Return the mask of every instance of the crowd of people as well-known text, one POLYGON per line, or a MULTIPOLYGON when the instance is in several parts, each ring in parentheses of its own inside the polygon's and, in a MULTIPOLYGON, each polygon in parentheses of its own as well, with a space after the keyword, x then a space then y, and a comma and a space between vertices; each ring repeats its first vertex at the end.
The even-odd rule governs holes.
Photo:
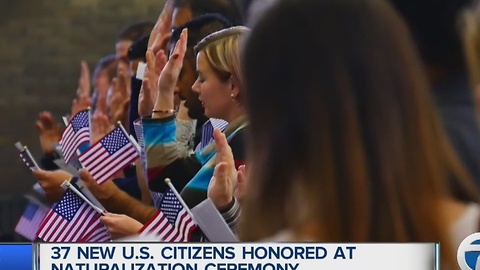
MULTIPOLYGON (((92 74, 83 62, 77 93, 67 120, 88 107, 91 115, 91 145, 102 139, 120 122, 139 144, 140 159, 100 185, 87 169, 80 169, 79 177, 94 197, 107 209, 100 220, 114 240, 138 235, 160 210, 171 222, 180 206, 170 203, 176 195, 164 181, 170 178, 188 208, 193 208, 209 197, 239 241, 393 242, 442 242, 442 261, 453 269, 456 265, 456 248, 466 236, 480 229, 480 132, 477 114, 480 79, 479 14, 477 4, 470 1, 374 0, 267 0, 245 1, 221 0, 167 0, 156 23, 145 21, 132 24, 118 35, 115 52, 100 59, 92 74)), ((62 139, 63 126, 49 112, 41 112, 37 124, 44 155, 41 160, 42 169, 33 172, 50 202, 57 202, 64 196, 63 181, 75 176, 51 162, 59 157, 53 146, 62 139)), ((209 241, 198 226, 189 241, 209 241)))

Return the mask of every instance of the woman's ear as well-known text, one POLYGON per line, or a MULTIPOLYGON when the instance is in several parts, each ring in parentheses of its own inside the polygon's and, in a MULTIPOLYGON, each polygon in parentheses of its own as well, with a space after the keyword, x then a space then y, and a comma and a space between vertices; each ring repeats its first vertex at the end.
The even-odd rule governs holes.
POLYGON ((238 85, 236 82, 236 81, 232 75, 229 80, 230 80, 231 94, 232 99, 235 101, 237 101, 240 93, 238 85))

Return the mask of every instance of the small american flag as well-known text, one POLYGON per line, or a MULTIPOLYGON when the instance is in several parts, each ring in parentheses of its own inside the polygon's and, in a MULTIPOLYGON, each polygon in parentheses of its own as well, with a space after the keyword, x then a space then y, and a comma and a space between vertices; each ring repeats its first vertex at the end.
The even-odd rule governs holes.
POLYGON ((103 228, 103 235, 99 236, 94 232, 102 231, 102 227, 104 227, 100 222, 100 216, 89 204, 84 201, 70 189, 67 189, 61 200, 48 212, 41 225, 36 235, 45 242, 92 242, 97 239, 110 239, 107 231, 103 228))
POLYGON ((144 226, 140 231, 140 235, 156 234, 161 240, 167 242, 186 242, 191 241, 192 233, 197 227, 191 216, 181 204, 175 194, 169 190, 165 195, 163 199, 161 211, 158 211, 156 215, 147 223, 144 226))
POLYGON ((85 143, 89 143, 90 139, 90 131, 89 122, 90 113, 88 109, 79 112, 72 118, 62 135, 60 142, 62 152, 65 160, 67 164, 69 163, 78 148, 85 143))
POLYGON ((133 162, 139 157, 139 153, 128 137, 120 126, 117 127, 102 139, 79 156, 79 160, 92 176, 100 184, 108 180, 115 174, 133 162))
POLYGON ((93 225, 93 229, 88 233, 79 239, 78 242, 95 242, 93 243, 100 242, 106 242, 111 240, 111 238, 106 227, 100 223, 100 222, 99 218, 93 225))
POLYGON ((15 232, 29 240, 33 242, 36 238, 36 234, 39 228, 41 223, 46 215, 48 211, 48 207, 45 206, 39 203, 30 201, 27 206, 22 215, 15 228, 15 232))

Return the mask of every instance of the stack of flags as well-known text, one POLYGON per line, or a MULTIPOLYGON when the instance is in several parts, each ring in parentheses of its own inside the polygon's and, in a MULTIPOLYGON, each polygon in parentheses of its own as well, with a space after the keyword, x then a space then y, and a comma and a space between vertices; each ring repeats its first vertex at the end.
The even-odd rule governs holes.
MULTIPOLYGON (((97 207, 93 199, 71 185, 67 185, 67 189, 60 201, 50 207, 36 200, 30 200, 16 227, 16 232, 33 242, 37 237, 46 242, 103 242, 111 240, 108 230, 100 221, 103 211, 103 207, 97 207)), ((119 125, 100 140, 92 145, 90 139, 90 110, 83 110, 76 114, 67 125, 60 142, 62 154, 67 165, 76 156, 82 167, 88 170, 92 176, 100 184, 104 183, 120 171, 140 157, 139 148, 134 139, 119 125), (82 147, 83 152, 78 151, 82 147)), ((191 242, 193 232, 200 226, 211 241, 234 241, 235 238, 224 221, 211 202, 207 204, 200 205, 190 211, 174 187, 169 182, 170 190, 164 194, 156 194, 161 202, 161 209, 139 232, 141 236, 154 235, 160 240, 166 242, 191 242)), ((16 144, 20 152, 20 156, 27 167, 33 170, 39 169, 35 161, 27 148, 16 144)), ((141 122, 137 122, 134 126, 136 133, 142 135, 141 122)))
MULTIPOLYGON (((51 208, 36 201, 30 201, 17 225, 16 232, 33 242, 37 237, 47 242, 101 242, 110 240, 107 230, 100 222, 101 214, 88 203, 71 190, 67 189, 62 199, 51 208)), ((68 123, 60 141, 61 152, 65 160, 65 164, 71 163, 76 155, 82 166, 89 171, 100 184, 111 178, 115 174, 136 160, 139 156, 138 149, 121 125, 116 128, 95 144, 90 147, 90 109, 78 112, 68 123), (80 154, 79 147, 89 147, 80 154)), ((39 169, 27 148, 18 143, 17 147, 20 152, 20 157, 27 167, 33 170, 39 169)))

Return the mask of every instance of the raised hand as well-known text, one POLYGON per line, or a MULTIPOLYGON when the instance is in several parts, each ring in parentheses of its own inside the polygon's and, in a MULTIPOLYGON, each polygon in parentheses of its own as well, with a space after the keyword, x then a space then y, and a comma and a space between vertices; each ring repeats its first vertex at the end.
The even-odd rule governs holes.
POLYGON ((155 25, 151 32, 148 44, 148 48, 152 49, 155 54, 160 50, 163 49, 170 38, 171 34, 170 30, 171 30, 172 26, 171 24, 173 15, 174 5, 174 0, 167 0, 164 6, 162 11, 159 16, 155 25))
POLYGON ((108 113, 107 101, 107 97, 108 89, 106 90, 98 91, 98 94, 95 107, 95 113, 101 113, 107 115, 108 113))
MULTIPOLYGON (((128 100, 124 100, 123 105, 122 103, 121 109, 116 112, 116 113, 112 115, 112 118, 115 122, 116 123, 121 122, 123 126, 128 126, 128 115, 130 104, 130 98, 126 99, 128 100)), ((111 121, 113 123, 112 119, 111 121)))
POLYGON ((81 70, 79 79, 78 84, 77 93, 77 97, 79 97, 82 95, 90 96, 91 92, 91 88, 90 71, 88 65, 85 61, 81 61, 81 70))
POLYGON ((138 106, 138 113, 140 117, 144 117, 150 115, 153 109, 154 105, 154 101, 151 97, 151 93, 156 91, 152 91, 149 84, 149 81, 146 77, 142 82, 142 84, 139 95, 138 106))
POLYGON ((72 117, 74 116, 79 112, 86 109, 91 106, 91 100, 89 96, 85 94, 81 94, 80 96, 72 101, 72 105, 71 110, 70 117, 72 117))
POLYGON ((167 63, 167 57, 164 50, 160 50, 160 51, 154 54, 151 50, 147 50, 147 62, 146 77, 152 90, 151 93, 151 97, 155 102, 157 95, 157 91, 153 91, 156 89, 159 78, 161 74, 167 63))
POLYGON ((110 114, 112 117, 112 124, 122 120, 123 116, 125 116, 127 112, 125 110, 125 103, 129 104, 128 103, 130 98, 130 78, 125 67, 120 65, 119 65, 117 78, 113 79, 112 83, 113 91, 111 98, 110 105, 110 114))
POLYGON ((212 178, 209 185, 207 194, 217 208, 221 210, 227 207, 232 202, 237 183, 237 172, 235 168, 235 164, 233 154, 225 136, 219 129, 215 129, 214 134, 216 153, 216 164, 213 177, 212 178))
POLYGON ((54 120, 50 112, 44 111, 39 114, 39 115, 35 125, 39 133, 39 136, 41 147, 44 153, 49 154, 53 153, 55 149, 54 148, 54 144, 58 143, 61 138, 62 133, 62 129, 60 124, 54 120))
MULTIPOLYGON (((117 78, 112 79, 112 88, 113 90, 111 95, 110 104, 110 115, 114 114, 119 110, 121 105, 125 99, 126 98, 123 94, 123 90, 120 90, 120 84, 118 76, 117 78)), ((112 122, 115 123, 115 119, 112 119, 112 122)))
POLYGON ((182 68, 187 45, 187 29, 184 29, 181 34, 180 38, 177 42, 173 51, 173 53, 162 71, 158 80, 157 89, 158 92, 156 101, 154 106, 154 110, 161 111, 165 111, 160 113, 154 114, 151 116, 154 118, 161 118, 168 117, 174 113, 172 111, 175 107, 175 100, 174 91, 178 77, 182 68))
POLYGON ((99 200, 103 201, 107 201, 112 198, 115 194, 119 192, 119 188, 116 186, 114 182, 109 180, 104 182, 100 185, 98 183, 91 175, 87 170, 83 169, 82 168, 79 172, 79 176, 81 180, 85 183, 85 185, 92 194, 99 200))
POLYGON ((111 131, 113 130, 113 127, 109 120, 109 119, 105 114, 98 112, 92 116, 92 144, 98 141, 111 131))
POLYGON ((140 90, 138 109, 139 115, 142 117, 150 115, 154 107, 154 103, 157 97, 156 85, 159 77, 162 71, 166 64, 167 60, 166 54, 161 49, 155 56, 152 50, 147 50, 146 57, 147 65, 144 77, 142 82, 142 86, 140 90))
POLYGON ((61 170, 51 171, 36 170, 32 172, 35 178, 36 178, 39 184, 45 192, 45 194, 48 200, 53 203, 60 200, 64 194, 65 190, 60 185, 66 180, 70 180, 73 176, 67 172, 61 170))
POLYGON ((159 77, 158 84, 158 88, 159 95, 164 95, 173 96, 174 90, 178 77, 183 66, 183 62, 187 47, 188 30, 183 28, 180 38, 177 42, 169 60, 168 60, 159 77))
POLYGON ((247 178, 246 168, 245 165, 241 165, 238 169, 237 180, 237 185, 235 193, 235 197, 240 200, 244 198, 246 192, 247 178))
POLYGON ((106 213, 100 218, 101 223, 106 226, 112 239, 116 239, 134 235, 138 233, 143 226, 143 224, 136 220, 128 216, 123 214, 106 213))

